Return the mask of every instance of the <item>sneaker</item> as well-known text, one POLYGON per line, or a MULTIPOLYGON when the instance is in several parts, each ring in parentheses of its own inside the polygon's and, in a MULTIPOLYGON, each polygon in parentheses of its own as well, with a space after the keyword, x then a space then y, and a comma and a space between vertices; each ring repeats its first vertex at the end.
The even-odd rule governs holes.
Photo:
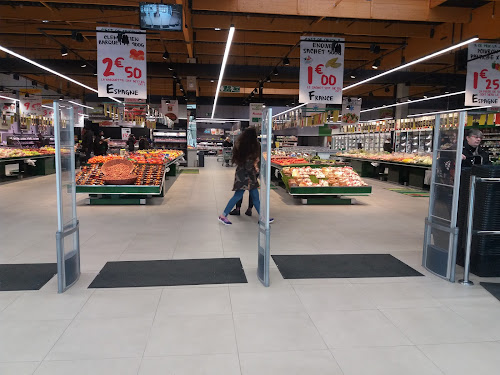
POLYGON ((245 215, 250 216, 252 216, 252 210, 250 209, 248 209, 245 211, 245 215))
POLYGON ((225 225, 232 225, 232 224, 226 217, 220 216, 219 215, 218 220, 225 225))
POLYGON ((235 208, 236 209, 234 209, 228 214, 231 215, 240 216, 240 210, 235 208))
POLYGON ((275 219, 274 218, 270 218, 269 221, 270 224, 274 222, 275 219))

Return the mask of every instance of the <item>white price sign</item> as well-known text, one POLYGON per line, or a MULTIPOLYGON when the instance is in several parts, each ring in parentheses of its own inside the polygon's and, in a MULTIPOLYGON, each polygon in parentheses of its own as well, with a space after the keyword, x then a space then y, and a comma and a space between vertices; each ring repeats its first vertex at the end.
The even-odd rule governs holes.
POLYGON ((300 48, 300 67, 299 90, 299 102, 305 103, 342 104, 342 95, 344 68, 344 56, 345 48, 344 39, 332 38, 301 37, 300 48))
POLYGON ((500 44, 495 44, 475 43, 468 46, 468 58, 467 69, 466 86, 465 105, 468 106, 488 105, 497 106, 500 104, 500 44))
POLYGON ((263 110, 263 103, 250 103, 249 108, 249 126, 257 126, 261 124, 262 124, 263 110))
POLYGON ((147 99, 147 80, 146 39, 146 35, 145 31, 113 28, 97 27, 97 62, 98 84, 98 97, 105 97, 132 98, 139 99, 147 99))
POLYGON ((44 116, 44 108, 42 108, 42 97, 39 95, 31 95, 27 98, 22 96, 20 99, 20 108, 21 116, 44 116))

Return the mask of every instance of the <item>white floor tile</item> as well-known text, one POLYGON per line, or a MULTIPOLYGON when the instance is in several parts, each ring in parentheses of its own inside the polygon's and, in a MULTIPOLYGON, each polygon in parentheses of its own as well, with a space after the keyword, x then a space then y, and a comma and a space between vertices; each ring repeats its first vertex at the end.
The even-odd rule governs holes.
POLYGON ((18 298, 0 313, 0 320, 70 320, 74 318, 91 295, 93 291, 84 291, 77 293, 59 294, 37 293, 29 292, 24 294, 18 298))
POLYGON ((42 361, 49 351, 63 333, 70 322, 69 320, 47 321, 33 321, 35 320, 22 321, 0 320, 0 362, 17 361, 42 361))
POLYGON ((365 294, 359 285, 341 284, 333 285, 294 285, 294 288, 308 312, 319 311, 351 310, 362 309, 374 309, 375 305, 366 293, 365 294))
POLYGON ((305 374, 312 375, 342 375, 342 371, 329 351, 325 350, 323 351, 303 351, 283 352, 261 353, 241 353, 240 356, 242 375, 301 375, 305 374))
POLYGON ((193 315, 210 315, 214 314, 218 315, 231 314, 231 303, 228 286, 215 286, 210 288, 182 287, 184 288, 165 288, 158 306, 157 315, 158 318, 168 315, 182 315, 186 316, 193 315))
POLYGON ((64 375, 68 374, 77 375, 109 375, 113 374, 122 375, 136 375, 140 365, 141 359, 139 358, 122 358, 118 359, 81 360, 68 361, 64 360, 60 361, 46 361, 41 363, 34 375, 64 375))
POLYGON ((449 307, 455 312, 471 324, 489 333, 493 339, 500 340, 500 303, 497 299, 496 306, 484 305, 474 305, 473 302, 468 306, 455 306, 449 307))
POLYGON ((232 315, 206 315, 204 316, 177 316, 159 317, 155 320, 149 341, 144 356, 190 355, 201 354, 213 354, 236 353, 236 345, 232 315))
POLYGON ((234 320, 239 353, 252 352, 282 351, 303 350, 317 350, 326 349, 325 345, 314 325, 307 314, 303 313, 267 313, 263 314, 234 314, 234 320))
POLYGON ((343 375, 437 375, 442 375, 442 373, 426 356, 415 347, 411 346, 403 346, 399 347, 356 348, 344 349, 336 349, 331 351, 342 369, 343 375))
POLYGON ((160 299, 161 289, 150 289, 138 288, 136 289, 97 289, 89 299, 79 314, 77 319, 95 319, 118 318, 139 318, 153 320, 160 299))
POLYGON ((306 312, 294 289, 290 286, 272 286, 268 288, 240 287, 230 287, 232 310, 235 313, 252 313, 275 312, 306 312))
POLYGON ((437 307, 442 305, 438 300, 434 298, 421 288, 407 283, 371 283, 369 284, 358 285, 364 295, 365 293, 377 308, 400 308, 423 307, 437 307))
POLYGON ((215 355, 207 355, 173 356, 157 358, 149 357, 145 357, 142 362, 138 375, 240 375, 240 367, 237 354, 217 354, 215 355))
POLYGON ((452 343, 484 341, 493 340, 490 332, 470 323, 448 308, 415 308, 413 309, 383 309, 382 312, 415 344, 429 344, 452 343))
POLYGON ((396 328, 379 310, 360 310, 358 311, 346 311, 316 312, 310 313, 312 319, 329 348, 338 348, 368 346, 392 346, 413 345, 398 328, 396 328))
POLYGON ((500 342, 483 342, 481 343, 446 344, 438 345, 424 345, 419 347, 443 372, 446 375, 467 375, 471 374, 478 375, 489 375, 498 373, 500 368, 500 342))
POLYGON ((131 319, 116 318, 112 319, 80 319, 74 320, 47 356, 47 360, 66 360, 89 359, 122 358, 126 357, 137 358, 142 356, 146 345, 152 323, 152 320, 140 319, 131 319))
POLYGON ((4 310, 5 308, 11 304, 18 298, 23 294, 23 292, 11 291, 4 291, 0 292, 0 312, 4 310))
POLYGON ((8 362, 6 363, 0 363, 0 374, 5 375, 32 375, 39 364, 39 362, 8 362))

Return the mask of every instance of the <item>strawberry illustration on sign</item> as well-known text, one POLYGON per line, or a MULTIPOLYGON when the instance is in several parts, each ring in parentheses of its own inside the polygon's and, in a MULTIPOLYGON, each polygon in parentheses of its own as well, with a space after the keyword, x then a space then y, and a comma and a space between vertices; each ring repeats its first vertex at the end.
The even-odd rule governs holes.
POLYGON ((134 60, 144 60, 144 51, 140 50, 132 49, 130 51, 130 55, 129 57, 134 60))

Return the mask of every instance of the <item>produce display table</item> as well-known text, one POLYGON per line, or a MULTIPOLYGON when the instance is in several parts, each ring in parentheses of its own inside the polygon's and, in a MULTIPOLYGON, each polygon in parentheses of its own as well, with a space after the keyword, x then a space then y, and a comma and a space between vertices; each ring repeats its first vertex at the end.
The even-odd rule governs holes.
POLYGON ((430 170, 433 166, 424 164, 414 164, 373 159, 367 159, 343 156, 342 158, 350 162, 352 167, 363 177, 378 178, 380 175, 380 167, 388 169, 388 181, 402 185, 406 185, 422 189, 426 187, 425 178, 426 170, 430 170), (379 166, 373 166, 372 163, 377 163, 379 166))
MULTIPOLYGON (((294 198, 302 200, 302 204, 309 205, 349 205, 353 203, 353 199, 346 197, 353 196, 366 196, 372 193, 372 186, 314 186, 316 187, 289 186, 289 181, 292 177, 287 176, 282 173, 283 167, 277 166, 276 168, 280 167, 279 171, 281 175, 281 179, 285 188, 290 195, 294 198)), ((335 165, 308 164, 307 166, 314 168, 321 168, 325 166, 330 167, 335 167, 335 165)), ((311 180, 320 181, 313 176, 310 176, 311 180)), ((290 168, 297 167, 301 166, 291 165, 290 168)))
POLYGON ((164 197, 164 187, 166 176, 177 176, 177 166, 176 162, 184 155, 182 155, 165 163, 165 172, 161 181, 160 185, 76 185, 76 193, 89 193, 89 205, 135 205, 146 204, 146 199, 156 196, 164 197))
POLYGON ((21 157, 5 158, 0 158, 0 177, 6 177, 5 167, 6 165, 17 164, 19 165, 19 175, 24 172, 30 175, 47 175, 55 173, 55 157, 52 153, 52 155, 25 156, 21 157), (31 166, 25 163, 28 160, 36 160, 35 166, 31 166))

